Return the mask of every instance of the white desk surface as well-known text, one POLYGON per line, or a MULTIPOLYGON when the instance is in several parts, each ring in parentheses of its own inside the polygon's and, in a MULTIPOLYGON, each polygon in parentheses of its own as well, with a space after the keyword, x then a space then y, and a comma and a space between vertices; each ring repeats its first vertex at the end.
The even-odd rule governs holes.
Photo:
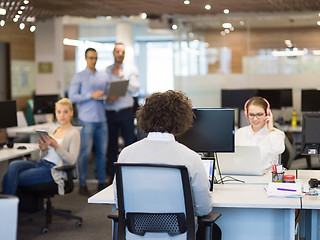
POLYGON ((29 154, 38 150, 39 150, 39 145, 35 143, 14 143, 14 147, 12 148, 7 148, 7 146, 4 146, 4 148, 0 150, 0 161, 3 161, 15 158, 29 154), (24 146, 27 148, 25 149, 16 149, 20 146, 24 146))
POLYGON ((270 208, 289 209, 293 209, 300 208, 300 198, 268 198, 265 191, 265 185, 239 184, 218 184, 214 186, 213 197, 214 207, 221 207, 244 208, 270 208))
POLYGON ((54 123, 42 123, 44 124, 39 124, 30 126, 22 127, 15 127, 7 128, 7 131, 8 137, 16 137, 18 135, 29 135, 36 134, 35 129, 47 129, 54 123))
MULTIPOLYGON (((264 189, 267 185, 255 184, 215 184, 213 194, 212 192, 213 197, 214 207, 220 207, 253 208, 272 208, 291 209, 300 208, 300 202, 299 198, 268 198, 264 189)), ((88 199, 88 203, 109 204, 115 204, 114 196, 113 185, 112 185, 92 196, 88 199)))
MULTIPOLYGON (((320 196, 315 196, 305 195, 302 199, 302 208, 305 209, 314 209, 319 210, 320 208, 320 196)), ((311 178, 320 179, 320 170, 298 170, 298 179, 302 181, 304 185, 305 184, 308 184, 308 182, 311 178)), ((317 188, 318 190, 320 189, 318 188, 317 188)))
MULTIPOLYGON (((228 175, 236 179, 244 181, 247 184, 262 184, 267 185, 272 180, 272 176, 271 171, 268 171, 267 173, 261 176, 252 176, 234 175, 228 175)), ((238 181, 233 181, 235 180, 230 181, 232 179, 228 178, 225 178, 224 181, 228 184, 244 184, 238 181), (226 181, 227 179, 228 181, 226 181)), ((284 173, 287 174, 288 174, 296 176, 296 171, 294 170, 288 170, 284 173)), ((220 176, 216 173, 215 172, 215 177, 219 180, 220 180, 220 176)), ((222 175, 222 177, 225 177, 226 175, 222 175)))

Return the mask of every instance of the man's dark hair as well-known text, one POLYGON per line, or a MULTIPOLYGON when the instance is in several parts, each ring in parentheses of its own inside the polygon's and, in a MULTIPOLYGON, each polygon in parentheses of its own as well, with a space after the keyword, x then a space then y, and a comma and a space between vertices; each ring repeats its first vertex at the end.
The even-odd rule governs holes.
POLYGON ((154 93, 148 97, 147 97, 145 105, 141 107, 137 110, 138 127, 146 133, 153 132, 171 133, 176 136, 180 135, 187 131, 193 124, 194 116, 192 109, 192 105, 190 100, 182 91, 176 91, 170 90, 163 93, 154 93))
POLYGON ((90 51, 96 52, 97 51, 93 48, 87 48, 85 52, 85 57, 87 57, 87 52, 90 51))

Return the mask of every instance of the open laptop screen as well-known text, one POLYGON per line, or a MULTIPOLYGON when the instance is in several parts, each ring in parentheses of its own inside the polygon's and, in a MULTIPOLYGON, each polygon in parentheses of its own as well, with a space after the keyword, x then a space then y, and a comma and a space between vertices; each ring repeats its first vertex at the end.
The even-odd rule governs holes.
POLYGON ((213 189, 214 173, 214 167, 215 165, 214 158, 212 158, 202 157, 202 162, 205 168, 207 175, 210 187, 210 189, 208 190, 212 191, 213 189))

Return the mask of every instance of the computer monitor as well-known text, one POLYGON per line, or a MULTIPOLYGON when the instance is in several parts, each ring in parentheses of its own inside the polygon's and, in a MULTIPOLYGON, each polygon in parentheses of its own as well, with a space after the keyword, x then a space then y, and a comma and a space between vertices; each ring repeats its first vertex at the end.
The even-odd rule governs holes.
POLYGON ((304 155, 319 154, 320 136, 320 113, 303 113, 302 116, 302 150, 301 154, 304 155))
POLYGON ((316 111, 320 111, 320 91, 315 89, 305 89, 301 91, 301 111, 304 112, 316 111))
POLYGON ((216 152, 234 152, 234 109, 212 108, 201 108, 197 109, 192 109, 196 117, 193 125, 187 132, 182 135, 177 137, 176 140, 181 143, 185 145, 191 149, 197 152, 205 152, 209 153, 216 152))
POLYGON ((0 128, 5 128, 17 126, 17 114, 16 101, 14 100, 8 100, 6 101, 0 101, 0 111, 1 115, 0 120, 0 128))
POLYGON ((270 104, 271 109, 280 109, 283 107, 293 106, 292 105, 292 89, 259 89, 257 92, 257 96, 260 96, 266 99, 270 104))
POLYGON ((224 108, 234 108, 243 109, 244 106, 247 100, 257 95, 257 90, 253 89, 242 89, 232 90, 222 89, 221 92, 221 107, 224 108))
POLYGON ((33 99, 34 99, 33 113, 36 114, 54 114, 55 110, 55 104, 59 99, 59 95, 55 94, 53 95, 35 95, 33 99))

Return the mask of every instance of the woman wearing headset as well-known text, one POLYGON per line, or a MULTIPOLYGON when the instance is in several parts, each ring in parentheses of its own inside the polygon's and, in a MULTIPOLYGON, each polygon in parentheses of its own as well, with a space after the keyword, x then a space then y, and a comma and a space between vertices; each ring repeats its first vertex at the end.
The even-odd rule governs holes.
POLYGON ((263 169, 268 169, 274 164, 278 163, 279 158, 279 154, 283 153, 285 149, 284 141, 285 137, 285 133, 273 127, 273 116, 271 111, 270 106, 267 100, 261 97, 253 97, 248 100, 245 104, 244 109, 246 117, 249 121, 250 125, 237 130, 235 136, 235 146, 259 146, 261 155, 262 165, 263 169))

